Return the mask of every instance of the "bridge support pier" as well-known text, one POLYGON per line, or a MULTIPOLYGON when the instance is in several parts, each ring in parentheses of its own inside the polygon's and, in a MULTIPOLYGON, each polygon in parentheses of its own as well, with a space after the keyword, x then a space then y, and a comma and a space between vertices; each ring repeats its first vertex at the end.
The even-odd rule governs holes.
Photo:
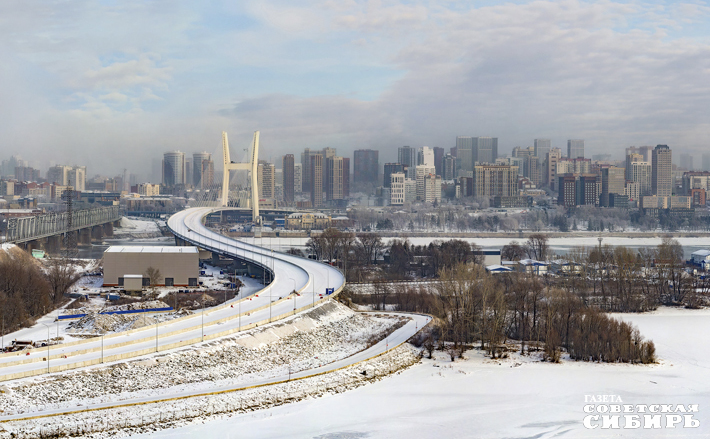
POLYGON ((104 233, 104 228, 102 225, 98 225, 91 228, 91 236, 92 240, 97 241, 101 241, 103 237, 104 233))
POLYGON ((113 230, 114 226, 119 226, 117 225, 121 222, 119 221, 114 221, 116 222, 111 222, 103 224, 103 234, 108 237, 113 237, 113 230))
POLYGON ((52 254, 56 254, 61 251, 62 241, 60 235, 54 235, 47 238, 45 249, 48 253, 52 254))
POLYGON ((79 242, 84 245, 89 245, 91 244, 92 232, 90 228, 84 228, 86 229, 81 229, 79 232, 79 242))
POLYGON ((36 249, 41 249, 45 248, 46 239, 44 238, 30 241, 29 240, 26 244, 25 250, 29 252, 36 249))

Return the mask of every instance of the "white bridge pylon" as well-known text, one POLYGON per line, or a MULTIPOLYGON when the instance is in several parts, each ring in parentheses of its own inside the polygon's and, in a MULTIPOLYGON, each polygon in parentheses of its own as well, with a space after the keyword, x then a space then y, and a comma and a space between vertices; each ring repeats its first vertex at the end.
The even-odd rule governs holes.
POLYGON ((223 173, 222 192, 221 205, 228 208, 229 183, 230 171, 235 170, 245 170, 250 173, 251 191, 250 207, 252 210, 252 217, 255 224, 260 224, 259 201, 257 175, 258 163, 259 137, 260 131, 254 131, 251 153, 251 161, 246 163, 238 163, 230 161, 230 154, 227 132, 222 132, 224 169, 223 173))

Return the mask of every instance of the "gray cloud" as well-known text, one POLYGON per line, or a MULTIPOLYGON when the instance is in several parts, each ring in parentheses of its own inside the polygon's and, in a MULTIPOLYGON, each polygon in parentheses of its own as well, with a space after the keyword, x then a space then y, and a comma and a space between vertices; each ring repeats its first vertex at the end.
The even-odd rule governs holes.
POLYGON ((197 11, 182 3, 122 3, 106 9, 91 2, 60 4, 30 1, 0 4, 0 57, 5 63, 0 75, 0 148, 6 156, 16 151, 43 167, 50 161, 88 164, 90 173, 116 172, 124 167, 146 174, 152 161, 170 149, 219 151, 220 131, 227 130, 236 149, 248 144, 253 130, 262 130, 263 155, 274 157, 308 147, 336 146, 341 154, 365 147, 381 149, 381 161, 393 159, 398 145, 453 146, 455 135, 498 135, 503 152, 517 145, 530 145, 534 137, 551 137, 557 147, 570 138, 586 138, 589 151, 619 154, 628 145, 667 143, 677 150, 700 151, 707 146, 709 124, 705 115, 710 97, 710 48, 706 33, 683 35, 683 30, 707 24, 708 7, 696 4, 657 5, 542 1, 467 9, 457 3, 329 2, 299 6, 275 2, 249 2, 245 8, 256 24, 212 31, 197 11), (353 93, 296 93, 299 88, 318 89, 318 82, 331 69, 350 65, 398 72, 374 99, 362 100, 352 97, 373 84, 369 77, 342 76, 343 88, 353 93), (253 76, 266 82, 257 91, 253 76))

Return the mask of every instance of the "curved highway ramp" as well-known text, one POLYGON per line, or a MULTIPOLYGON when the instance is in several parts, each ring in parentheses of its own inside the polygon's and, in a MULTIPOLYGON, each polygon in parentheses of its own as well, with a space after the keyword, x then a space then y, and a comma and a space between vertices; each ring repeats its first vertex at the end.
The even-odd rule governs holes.
POLYGON ((332 291, 332 295, 338 294, 346 284, 342 273, 333 267, 319 262, 273 251, 238 241, 211 231, 203 223, 205 216, 221 208, 190 208, 173 215, 168 222, 168 227, 179 239, 204 249, 261 266, 273 273, 273 282, 252 296, 236 298, 220 306, 164 323, 80 341, 74 342, 18 353, 0 354, 0 382, 48 373, 57 372, 136 357, 198 343, 238 332, 284 318, 314 306, 319 302, 329 298, 325 291, 332 291))

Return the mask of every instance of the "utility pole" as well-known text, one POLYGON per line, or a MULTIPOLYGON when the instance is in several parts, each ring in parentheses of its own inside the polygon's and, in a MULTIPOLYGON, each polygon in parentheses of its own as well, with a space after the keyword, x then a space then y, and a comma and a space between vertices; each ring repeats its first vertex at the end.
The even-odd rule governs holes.
POLYGON ((72 186, 68 186, 61 196, 64 200, 66 205, 66 225, 64 238, 65 254, 65 258, 69 260, 77 258, 77 245, 76 236, 73 230, 73 206, 74 190, 72 186))
POLYGON ((47 373, 50 373, 49 352, 50 346, 50 326, 43 323, 40 324, 44 325, 47 329, 47 355, 47 373))

